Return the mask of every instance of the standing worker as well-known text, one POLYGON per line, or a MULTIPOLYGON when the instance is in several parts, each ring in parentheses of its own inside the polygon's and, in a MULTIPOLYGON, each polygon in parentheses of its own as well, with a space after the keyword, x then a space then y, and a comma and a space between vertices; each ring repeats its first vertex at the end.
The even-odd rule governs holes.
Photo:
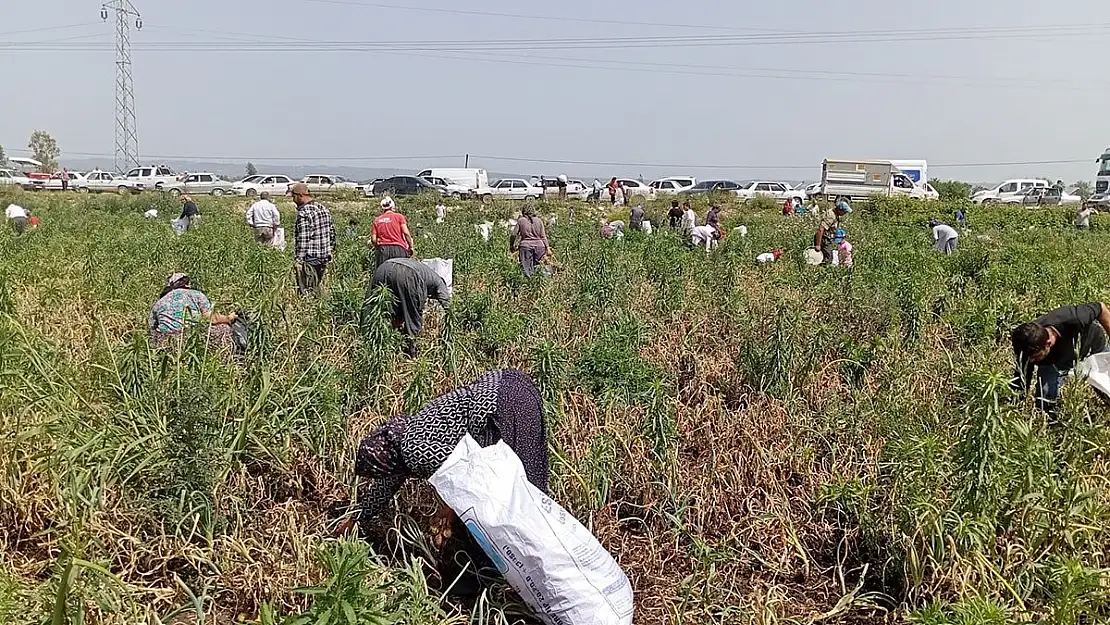
POLYGON ((193 229, 199 225, 200 217, 199 208, 189 195, 182 195, 181 197, 183 208, 180 219, 184 221, 186 230, 193 229))
POLYGON ((950 256, 958 247, 958 232, 950 226, 941 222, 934 217, 929 223, 932 229, 935 250, 950 256))
POLYGON ((1051 413, 1057 406, 1060 387, 1077 360, 1108 351, 1107 336, 1110 331, 1110 310, 1105 303, 1094 302, 1075 306, 1060 307, 1030 322, 1021 324, 1012 331, 1011 338, 1015 360, 1015 372, 1010 384, 1011 389, 1023 396, 1032 380, 1034 365, 1038 370, 1035 398, 1038 408, 1051 413))
POLYGON ((514 234, 510 238, 510 249, 517 251, 520 265, 525 276, 530 277, 534 275, 536 268, 550 251, 550 245, 547 237, 543 220, 537 216, 535 207, 530 202, 523 207, 522 215, 517 221, 514 234))
POLYGON ((721 209, 718 204, 713 204, 707 214, 706 219, 706 225, 711 226, 716 229, 720 230, 720 215, 721 209))
POLYGON ((684 240, 689 240, 692 232, 697 223, 696 215, 691 206, 689 201, 685 201, 683 204, 683 212, 681 222, 682 235, 684 240))
POLYGON ((630 210, 629 225, 629 229, 632 231, 642 231, 645 217, 645 211, 642 204, 638 204, 630 210))
POLYGON ((568 177, 564 174, 560 174, 557 178, 558 194, 558 200, 563 201, 567 200, 568 177))
POLYGON ((410 357, 415 357, 417 353, 415 339, 422 330, 424 308, 429 298, 436 299, 446 311, 449 307, 450 297, 445 281, 429 266, 419 261, 408 258, 395 258, 384 261, 377 269, 367 290, 363 313, 364 317, 370 313, 370 306, 375 292, 382 286, 387 287, 393 297, 392 316, 392 325, 404 335, 403 352, 410 357))
POLYGON ((394 199, 387 196, 380 201, 381 214, 373 221, 371 235, 371 242, 375 249, 375 268, 379 267, 386 261, 393 258, 407 258, 412 256, 414 251, 414 242, 407 224, 407 218, 396 210, 394 199))
POLYGON ((678 200, 671 200, 671 206, 668 212, 668 225, 671 230, 676 230, 680 227, 683 215, 683 210, 680 208, 678 200))
POLYGON ((611 204, 614 205, 616 204, 616 200, 619 184, 616 177, 612 177, 607 186, 608 191, 610 198, 611 204))
POLYGON ((336 244, 336 233, 333 220, 329 211, 313 199, 306 183, 294 183, 289 190, 297 209, 294 236, 294 249, 295 269, 298 293, 304 295, 309 293, 318 294, 326 269, 332 258, 336 244))
POLYGON ((821 218, 814 240, 814 247, 822 253, 822 260, 824 264, 832 264, 833 258, 838 245, 836 238, 836 233, 840 228, 840 219, 852 211, 851 207, 846 198, 841 197, 833 208, 828 209, 821 218))
POLYGON ((61 174, 61 187, 63 192, 68 191, 69 189, 69 174, 67 169, 63 167, 61 174))
POLYGON ((262 244, 271 245, 276 229, 280 224, 280 214, 275 204, 270 201, 270 195, 268 191, 262 191, 259 195, 259 199, 250 205, 246 214, 246 223, 252 228, 256 241, 262 244))
POLYGON ((1087 201, 1082 202, 1077 210, 1074 223, 1077 228, 1083 230, 1090 230, 1090 217, 1095 212, 1093 207, 1087 201))

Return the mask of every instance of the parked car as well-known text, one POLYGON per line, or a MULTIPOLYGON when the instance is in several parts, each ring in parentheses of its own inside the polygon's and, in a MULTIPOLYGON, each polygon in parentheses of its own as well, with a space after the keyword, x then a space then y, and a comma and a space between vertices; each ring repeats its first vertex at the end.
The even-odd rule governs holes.
MULTIPOLYGON (((567 187, 567 197, 571 199, 576 199, 585 200, 589 196, 590 190, 582 181, 576 180, 568 180, 567 187)), ((543 189, 543 195, 557 197, 559 192, 558 177, 549 178, 545 177, 540 179, 539 187, 543 189)))
POLYGON ((1004 182, 992 189, 982 190, 973 194, 971 199, 974 204, 1007 203, 1020 203, 1022 199, 1021 193, 1035 187, 1047 188, 1049 185, 1047 180, 1039 179, 1012 179, 1004 182))
POLYGON ((423 179, 435 186, 445 188, 448 195, 454 198, 465 198, 471 196, 472 190, 470 187, 450 181, 440 177, 430 176, 422 176, 423 179))
POLYGON ((146 166, 134 168, 128 171, 123 177, 141 183, 142 188, 149 189, 159 189, 165 184, 179 181, 179 175, 171 168, 165 165, 160 165, 156 166, 146 166))
POLYGON ((697 182, 695 178, 691 177, 665 177, 651 181, 648 186, 654 191, 656 195, 675 195, 694 186, 697 182))
POLYGON ((541 198, 544 192, 543 188, 532 184, 528 181, 523 179, 501 179, 494 183, 491 187, 480 191, 484 200, 493 197, 518 200, 523 199, 536 199, 541 198))
POLYGON ((649 186, 635 179, 623 178, 618 178, 617 181, 622 184, 626 192, 633 198, 639 197, 645 200, 654 198, 655 194, 653 189, 649 186))
POLYGON ((95 170, 88 173, 75 184, 75 191, 87 193, 100 192, 113 192, 121 194, 138 193, 142 190, 141 184, 133 180, 127 179, 110 172, 95 170))
POLYGON ((80 179, 84 177, 80 172, 70 171, 68 172, 59 172, 54 174, 40 186, 36 188, 44 190, 59 191, 63 190, 62 177, 68 175, 68 189, 75 190, 80 179))
POLYGON ((371 187, 367 187, 367 195, 389 196, 410 196, 425 193, 432 193, 446 196, 448 192, 446 188, 431 183, 423 178, 409 175, 402 175, 387 178, 375 183, 371 187))
POLYGON ((788 199, 797 198, 801 201, 806 198, 790 185, 781 182, 765 181, 752 181, 747 183, 735 192, 737 196, 746 200, 751 200, 758 196, 763 196, 772 198, 781 201, 788 199))
POLYGON ((310 192, 315 193, 329 192, 345 190, 349 191, 353 191, 357 190, 358 186, 355 182, 348 180, 341 176, 333 175, 323 175, 318 174, 305 176, 301 181, 307 185, 310 192))
POLYGON ((679 195, 699 195, 714 192, 726 192, 734 194, 741 186, 739 183, 728 180, 709 180, 699 182, 692 187, 683 191, 679 192, 679 195))
POLYGON ((1022 205, 1027 206, 1039 206, 1079 204, 1083 201, 1078 195, 1074 195, 1061 191, 1057 188, 1051 187, 1033 187, 1025 191, 1019 198, 1022 205))
POLYGON ((233 185, 230 181, 221 179, 218 175, 206 172, 189 174, 181 181, 163 184, 161 189, 173 195, 181 195, 182 193, 190 195, 207 195, 220 196, 231 193, 233 185))
POLYGON ((271 196, 277 196, 286 195, 290 186, 294 183, 294 180, 287 176, 283 175, 262 175, 256 180, 249 182, 240 182, 236 183, 231 186, 231 193, 237 195, 251 197, 255 197, 264 191, 268 192, 271 196))
POLYGON ((7 169, 0 169, 0 185, 15 185, 29 191, 33 185, 32 180, 21 172, 7 169))

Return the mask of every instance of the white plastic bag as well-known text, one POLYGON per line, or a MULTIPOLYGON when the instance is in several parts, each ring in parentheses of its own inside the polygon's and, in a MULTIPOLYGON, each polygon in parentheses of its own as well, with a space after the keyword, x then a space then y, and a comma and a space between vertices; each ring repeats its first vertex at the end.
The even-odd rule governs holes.
POLYGON ((144 217, 149 220, 157 219, 158 215, 158 211, 155 209, 150 209, 143 213, 144 217))
POLYGON ((632 623, 634 605, 631 585, 617 563, 590 532, 570 514, 528 482, 521 461, 504 441, 483 449, 467 434, 442 466, 429 480, 446 504, 453 509, 506 579, 543 621, 549 625, 628 625, 632 623))
POLYGON ((645 220, 642 225, 642 229, 645 235, 651 235, 653 232, 653 226, 650 220, 645 220))
POLYGON ((279 250, 284 252, 286 247, 285 232, 284 228, 280 227, 276 227, 274 233, 274 235, 271 241, 271 245, 279 250))
POLYGON ((1110 397, 1110 351, 1089 356, 1078 363, 1075 369, 1075 375, 1085 378, 1092 388, 1110 397))
POLYGON ((449 296, 453 291, 453 259, 430 258, 420 261, 434 270, 438 276, 443 279, 447 287, 449 296))
POLYGON ((488 242, 490 238, 492 226, 493 224, 489 222, 484 223, 475 225, 475 231, 479 233, 482 238, 484 242, 488 242))
POLYGON ((183 235, 186 231, 188 223, 186 218, 179 218, 171 221, 171 226, 177 235, 183 235))

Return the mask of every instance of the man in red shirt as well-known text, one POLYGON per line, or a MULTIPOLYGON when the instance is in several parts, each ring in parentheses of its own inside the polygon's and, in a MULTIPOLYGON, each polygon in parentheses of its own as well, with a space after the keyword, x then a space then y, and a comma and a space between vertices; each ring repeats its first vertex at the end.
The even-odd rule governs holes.
POLYGON ((405 216, 396 211, 394 202, 391 197, 386 197, 381 202, 381 214, 373 221, 371 236, 371 242, 375 249, 375 269, 383 264, 387 260, 395 258, 407 258, 413 255, 413 239, 409 230, 405 216))

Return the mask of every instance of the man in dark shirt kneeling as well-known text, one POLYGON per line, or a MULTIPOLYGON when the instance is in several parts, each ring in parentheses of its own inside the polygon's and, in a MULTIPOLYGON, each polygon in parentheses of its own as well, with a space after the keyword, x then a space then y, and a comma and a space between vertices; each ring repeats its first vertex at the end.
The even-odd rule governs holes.
POLYGON ((1092 355, 1108 351, 1107 336, 1110 331, 1110 309, 1106 304, 1096 302, 1073 306, 1064 306, 1050 312, 1031 322, 1023 323, 1012 331, 1011 337, 1016 363, 1015 374, 1010 388, 1024 396, 1032 379, 1034 365, 1038 370, 1035 398, 1038 407, 1050 413, 1056 408, 1062 383, 1077 361, 1092 355))

